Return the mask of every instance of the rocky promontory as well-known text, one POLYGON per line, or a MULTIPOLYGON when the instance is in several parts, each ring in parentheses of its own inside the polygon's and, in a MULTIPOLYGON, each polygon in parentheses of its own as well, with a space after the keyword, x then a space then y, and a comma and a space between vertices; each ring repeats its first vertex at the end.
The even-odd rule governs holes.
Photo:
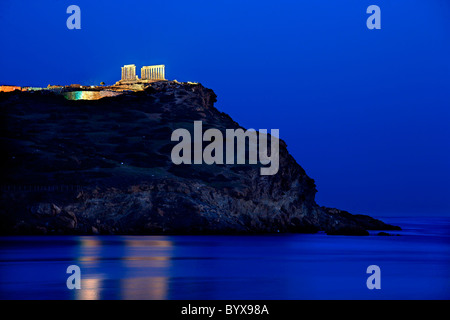
POLYGON ((310 233, 324 231, 329 234, 367 235, 367 230, 397 230, 401 229, 364 215, 353 215, 344 211, 319 206, 315 201, 316 185, 289 153, 285 142, 280 140, 279 172, 271 176, 261 176, 260 165, 239 164, 229 165, 175 165, 171 160, 171 151, 176 142, 171 142, 171 133, 178 128, 185 128, 192 131, 194 121, 202 121, 203 129, 216 128, 220 130, 240 128, 229 116, 213 107, 217 97, 213 91, 200 85, 166 81, 154 83, 141 92, 126 92, 118 96, 89 101, 84 100, 72 101, 51 92, 18 92, 0 93, 1 144, 2 150, 0 213, 0 234, 188 234, 306 232, 310 233))

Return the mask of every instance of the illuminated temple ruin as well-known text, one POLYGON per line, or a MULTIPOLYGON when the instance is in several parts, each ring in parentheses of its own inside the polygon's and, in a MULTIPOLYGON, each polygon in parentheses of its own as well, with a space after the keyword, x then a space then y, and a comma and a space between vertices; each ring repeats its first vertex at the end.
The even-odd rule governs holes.
POLYGON ((121 80, 130 81, 137 80, 136 75, 136 66, 133 64, 129 65, 125 65, 125 66, 120 69, 122 69, 122 73, 121 80))
POLYGON ((136 74, 136 67, 133 63, 128 65, 124 65, 122 68, 121 81, 120 79, 119 83, 128 83, 128 84, 136 82, 149 82, 165 80, 165 65, 161 65, 143 66, 141 69, 141 80, 136 74))
POLYGON ((145 66, 141 68, 141 80, 165 80, 165 65, 156 65, 152 66, 145 66))

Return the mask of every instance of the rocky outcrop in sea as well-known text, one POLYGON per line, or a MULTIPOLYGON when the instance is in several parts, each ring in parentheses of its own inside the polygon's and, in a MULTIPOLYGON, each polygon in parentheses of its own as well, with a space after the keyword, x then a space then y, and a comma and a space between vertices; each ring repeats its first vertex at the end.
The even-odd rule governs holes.
POLYGON ((238 123, 214 107, 216 96, 213 91, 198 84, 188 84, 167 81, 155 83, 142 92, 126 92, 118 96, 89 101, 72 101, 51 92, 20 92, 0 93, 1 144, 2 150, 0 213, 0 234, 238 234, 302 232, 311 233, 321 231, 334 235, 367 235, 369 230, 396 230, 401 229, 365 215, 353 215, 348 212, 319 206, 315 201, 316 184, 289 153, 285 142, 280 140, 279 158, 280 166, 277 174, 264 176, 260 174, 260 165, 239 164, 229 165, 186 164, 176 165, 171 161, 171 151, 176 142, 171 142, 171 133, 178 128, 185 128, 192 131, 194 121, 202 121, 203 129, 216 128, 220 130, 240 128, 238 123))

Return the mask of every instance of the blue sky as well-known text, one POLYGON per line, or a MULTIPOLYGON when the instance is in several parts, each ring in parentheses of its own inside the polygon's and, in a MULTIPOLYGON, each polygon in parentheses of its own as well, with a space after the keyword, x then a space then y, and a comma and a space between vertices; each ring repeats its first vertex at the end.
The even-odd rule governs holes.
POLYGON ((102 81, 110 84, 120 79, 120 66, 132 63, 137 65, 166 64, 166 78, 184 81, 197 81, 214 90, 218 96, 217 108, 231 115, 243 127, 259 129, 280 129, 280 136, 287 142, 289 150, 318 185, 317 203, 353 212, 377 215, 405 215, 450 214, 450 2, 446 0, 357 0, 335 1, 330 0, 256 1, 94 1, 4 1, 0 1, 0 28, 2 36, 0 55, 0 84, 45 86, 49 84, 98 84, 102 81), (366 8, 373 3, 381 8, 381 30, 368 30, 366 26, 366 8), (81 8, 81 30, 67 30, 67 7, 73 3, 81 8))

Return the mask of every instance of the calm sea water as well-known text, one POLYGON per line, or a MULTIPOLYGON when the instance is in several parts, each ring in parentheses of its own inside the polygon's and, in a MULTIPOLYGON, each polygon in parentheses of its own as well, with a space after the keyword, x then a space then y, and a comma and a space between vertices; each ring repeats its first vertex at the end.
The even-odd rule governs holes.
POLYGON ((360 237, 295 234, 289 235, 245 236, 40 236, 0 237, 0 299, 7 299, 450 299, 450 218, 436 218, 384 218, 386 222, 399 225, 405 230, 394 232, 402 235, 385 237, 377 236, 360 237), (81 290, 69 290, 66 286, 66 268, 73 263, 81 268, 81 290), (381 269, 381 290, 369 290, 366 286, 367 277, 366 270, 369 265, 378 265, 381 269))

